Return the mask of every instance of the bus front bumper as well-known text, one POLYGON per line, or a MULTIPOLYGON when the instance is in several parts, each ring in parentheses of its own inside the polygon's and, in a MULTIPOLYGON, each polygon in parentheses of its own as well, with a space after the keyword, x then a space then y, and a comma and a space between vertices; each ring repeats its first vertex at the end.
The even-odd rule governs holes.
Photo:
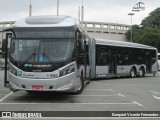
POLYGON ((28 91, 50 91, 67 92, 75 92, 77 87, 77 80, 76 82, 77 78, 75 77, 75 73, 72 73, 67 75, 63 77, 52 79, 37 79, 25 78, 21 78, 14 75, 10 73, 8 73, 8 77, 10 85, 10 89, 13 91, 23 90, 28 91), (37 89, 34 88, 39 88, 37 89))

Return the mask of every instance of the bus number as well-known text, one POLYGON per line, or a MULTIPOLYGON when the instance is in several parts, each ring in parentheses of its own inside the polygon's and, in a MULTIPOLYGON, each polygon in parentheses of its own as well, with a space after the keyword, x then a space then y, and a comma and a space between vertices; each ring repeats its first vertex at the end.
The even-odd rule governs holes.
POLYGON ((58 74, 50 74, 50 77, 53 78, 58 78, 58 74))

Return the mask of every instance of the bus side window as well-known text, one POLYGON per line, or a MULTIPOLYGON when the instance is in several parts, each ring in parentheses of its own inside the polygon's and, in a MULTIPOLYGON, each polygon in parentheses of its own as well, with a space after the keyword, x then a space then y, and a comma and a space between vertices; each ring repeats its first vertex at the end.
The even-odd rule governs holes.
POLYGON ((109 57, 108 53, 104 52, 97 52, 96 55, 97 53, 96 60, 97 65, 108 65, 108 57, 109 57))
POLYGON ((117 57, 119 66, 120 65, 122 64, 122 55, 118 54, 117 57))

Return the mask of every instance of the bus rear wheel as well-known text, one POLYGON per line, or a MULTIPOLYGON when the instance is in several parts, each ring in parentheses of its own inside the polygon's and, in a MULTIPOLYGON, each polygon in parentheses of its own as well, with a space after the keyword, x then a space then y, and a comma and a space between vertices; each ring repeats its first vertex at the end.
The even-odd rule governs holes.
POLYGON ((132 78, 136 76, 136 72, 134 68, 132 67, 130 71, 130 77, 132 78))
POLYGON ((145 75, 144 68, 141 67, 139 70, 138 75, 140 77, 144 77, 145 75))

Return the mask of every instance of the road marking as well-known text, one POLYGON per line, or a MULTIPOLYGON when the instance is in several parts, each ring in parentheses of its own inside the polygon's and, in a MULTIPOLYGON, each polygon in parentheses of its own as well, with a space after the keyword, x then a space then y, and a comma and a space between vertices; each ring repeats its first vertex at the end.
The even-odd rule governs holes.
POLYGON ((125 96, 119 93, 118 95, 124 97, 125 97, 125 96))
POLYGON ((152 95, 154 98, 160 100, 160 97, 158 97, 154 95, 152 95))
POLYGON ((114 94, 112 95, 73 95, 76 96, 83 96, 81 97, 85 96, 88 97, 86 96, 91 97, 89 96, 97 97, 101 97, 105 96, 103 97, 112 96, 119 96, 119 94, 114 94))
POLYGON ((6 99, 8 97, 14 93, 12 92, 11 92, 5 96, 1 99, 0 98, 0 103, 6 99))
POLYGON ((83 90, 95 91, 114 91, 111 89, 85 89, 83 90))
POLYGON ((151 93, 156 95, 160 95, 160 92, 155 91, 151 90, 150 91, 151 93))
POLYGON ((135 101, 131 101, 136 104, 137 104, 137 105, 142 107, 143 105, 135 101))
POLYGON ((32 104, 30 105, 36 104, 34 105, 39 104, 43 104, 47 105, 48 104, 48 105, 55 104, 66 104, 71 105, 69 104, 74 105, 133 105, 144 106, 134 101, 132 103, 2 103, 1 101, 0 105, 15 105, 13 104, 18 105, 16 104, 21 105, 23 105, 28 104, 26 105, 32 104))

